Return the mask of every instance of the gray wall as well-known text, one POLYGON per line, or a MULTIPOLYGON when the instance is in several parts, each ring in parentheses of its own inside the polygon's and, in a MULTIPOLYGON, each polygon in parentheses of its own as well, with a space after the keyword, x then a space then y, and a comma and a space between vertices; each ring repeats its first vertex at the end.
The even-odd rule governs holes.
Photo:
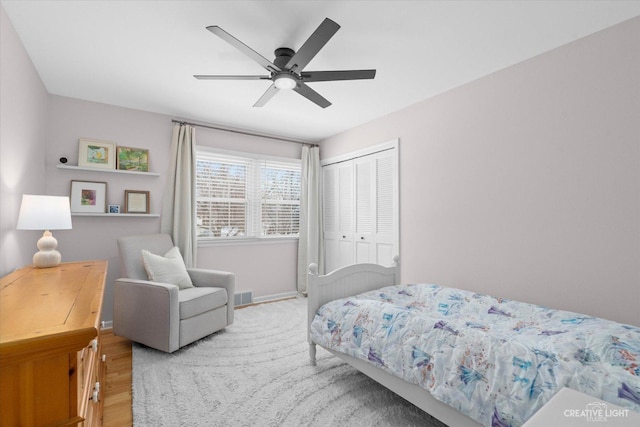
POLYGON ((37 250, 36 242, 43 232, 16 230, 17 219, 23 194, 45 194, 45 154, 47 143, 48 94, 3 8, 0 7, 0 135, 0 276, 31 262, 31 258, 37 250))
MULTIPOLYGON (((49 145, 47 151, 47 194, 68 195, 71 180, 107 181, 107 203, 124 205, 124 190, 150 190, 151 212, 160 213, 169 161, 172 129, 171 117, 158 114, 52 95, 50 105, 49 145), (84 137, 111 141, 123 146, 148 148, 150 171, 160 173, 160 177, 143 177, 119 174, 71 171, 57 168, 58 160, 62 155, 69 157, 69 163, 77 164, 78 137, 84 137)), ((236 272, 236 292, 252 291, 255 298, 296 291, 297 240, 289 240, 284 242, 219 244, 198 249, 197 267, 236 272)), ((103 319, 112 320, 112 283, 119 275, 120 265, 115 241, 118 236, 137 233, 156 233, 160 228, 160 218, 127 218, 119 217, 97 218, 74 216, 72 231, 58 234, 58 244, 65 261, 92 259, 105 259, 109 260, 103 319)), ((300 145, 200 128, 196 128, 196 143, 201 145, 246 152, 262 152, 277 156, 300 158, 300 145)))
MULTIPOLYGON (((124 190, 150 190, 151 212, 160 213, 170 157, 172 129, 171 117, 157 114, 51 95, 48 134, 50 144, 47 151, 47 194, 68 195, 71 180, 107 181, 107 203, 124 205, 124 190), (149 149, 150 171, 160 173, 160 177, 141 177, 133 175, 72 171, 57 168, 59 156, 68 156, 70 164, 77 164, 78 137, 85 137, 111 141, 119 145, 149 149)), ((236 272, 236 292, 252 291, 255 298, 296 291, 297 240, 274 243, 232 243, 198 248, 197 267, 236 272)), ((127 218, 119 217, 97 218, 74 216, 73 229, 66 233, 57 232, 60 250, 65 261, 93 259, 109 259, 109 265, 103 319, 110 320, 112 311, 112 283, 119 275, 119 263, 116 242, 117 236, 159 232, 160 218, 127 218)), ((200 145, 253 153, 268 153, 275 156, 300 158, 300 145, 200 128, 196 128, 196 142, 200 145)))
POLYGON ((400 141, 400 175, 401 273, 403 282, 432 282, 555 307, 640 325, 640 18, 635 18, 372 122, 322 141, 321 156, 325 158, 399 137, 400 141))
MULTIPOLYGON (((160 213, 170 155, 169 151, 172 133, 172 117, 163 115, 48 94, 2 7, 0 7, 1 24, 2 86, 0 96, 2 111, 0 149, 2 188, 0 194, 1 219, 0 242, 0 277, 31 262, 31 257, 37 251, 36 242, 42 232, 15 230, 22 194, 69 195, 70 180, 107 181, 107 203, 124 205, 124 190, 150 190, 151 211, 160 213), (133 175, 72 171, 56 168, 61 156, 67 157, 70 164, 77 164, 78 141, 80 137, 112 141, 119 145, 150 149, 150 171, 160 173, 160 177, 140 177, 133 175)), ((197 266, 236 272, 236 292, 252 291, 255 298, 296 292, 297 264, 297 239, 265 243, 219 245, 199 248, 197 266)), ((126 218, 120 217, 98 218, 73 216, 73 229, 54 231, 64 262, 105 258, 109 263, 102 320, 112 320, 112 283, 119 275, 119 263, 116 242, 117 236, 159 232, 160 218, 126 218)), ((196 140, 199 145, 292 158, 300 158, 301 145, 269 139, 196 128, 196 140)))

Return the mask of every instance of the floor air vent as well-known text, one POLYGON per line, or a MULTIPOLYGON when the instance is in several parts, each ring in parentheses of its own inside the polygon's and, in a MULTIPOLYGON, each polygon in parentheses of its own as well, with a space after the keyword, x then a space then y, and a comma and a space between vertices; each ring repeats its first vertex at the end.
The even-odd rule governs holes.
POLYGON ((249 292, 237 293, 234 296, 234 306, 241 306, 251 304, 253 300, 252 291, 247 291, 249 292))

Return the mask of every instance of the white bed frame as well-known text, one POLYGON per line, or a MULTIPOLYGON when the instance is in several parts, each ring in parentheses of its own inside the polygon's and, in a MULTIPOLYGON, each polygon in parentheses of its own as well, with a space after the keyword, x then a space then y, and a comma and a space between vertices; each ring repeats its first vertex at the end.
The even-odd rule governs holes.
MULTIPOLYGON (((364 292, 399 283, 398 257, 396 255, 393 267, 385 267, 374 264, 355 264, 338 269, 326 275, 319 275, 317 265, 313 264, 309 266, 308 289, 308 331, 309 353, 312 365, 316 366, 316 343, 311 339, 310 326, 318 309, 324 304, 333 300, 355 295, 364 292)), ((447 425, 453 427, 478 427, 480 424, 448 405, 433 398, 429 392, 417 385, 406 382, 400 378, 388 373, 365 361, 323 347, 323 348, 387 388, 447 425)))

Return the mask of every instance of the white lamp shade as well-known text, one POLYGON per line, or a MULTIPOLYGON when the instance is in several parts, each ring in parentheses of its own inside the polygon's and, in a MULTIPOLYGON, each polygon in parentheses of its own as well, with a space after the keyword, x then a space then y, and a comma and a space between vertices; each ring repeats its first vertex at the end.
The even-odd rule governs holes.
POLYGON ((54 230, 71 229, 72 225, 69 198, 65 196, 25 195, 23 196, 18 220, 17 229, 26 230, 54 230))

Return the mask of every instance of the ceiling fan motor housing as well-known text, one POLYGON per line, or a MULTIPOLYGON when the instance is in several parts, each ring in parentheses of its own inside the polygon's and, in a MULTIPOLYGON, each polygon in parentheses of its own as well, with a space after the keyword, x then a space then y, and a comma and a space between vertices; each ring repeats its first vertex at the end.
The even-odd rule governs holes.
POLYGON ((294 72, 286 68, 286 66, 295 53, 292 49, 284 47, 274 50, 275 57, 274 64, 283 71, 273 73, 272 76, 275 86, 279 89, 294 89, 297 85, 297 81, 299 78, 294 72))
POLYGON ((274 64, 280 68, 284 70, 286 65, 295 53, 292 49, 284 47, 280 47, 282 48, 278 48, 274 51, 275 57, 274 64))

